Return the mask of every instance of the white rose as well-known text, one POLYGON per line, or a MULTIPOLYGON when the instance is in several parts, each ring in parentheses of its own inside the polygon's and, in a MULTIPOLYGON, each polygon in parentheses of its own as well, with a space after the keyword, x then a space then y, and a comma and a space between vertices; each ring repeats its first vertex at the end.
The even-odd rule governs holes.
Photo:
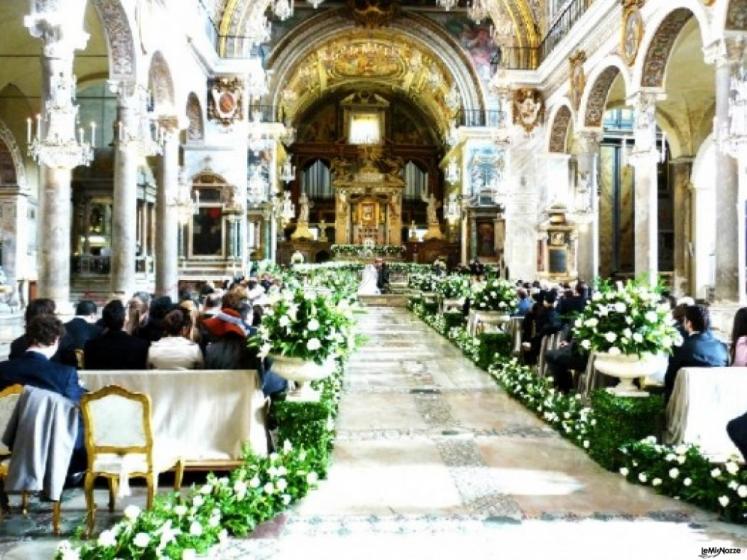
POLYGON ((586 339, 584 340, 582 340, 580 344, 585 350, 589 350, 590 349, 592 345, 590 340, 586 339))
POLYGON ((234 492, 239 500, 243 500, 246 494, 247 490, 247 484, 241 480, 237 480, 234 484, 233 488, 234 492))
POLYGON ((313 318, 308 322, 307 329, 312 332, 319 330, 320 325, 317 319, 313 318))
POLYGON ((287 482, 285 479, 281 478, 276 481, 275 485, 278 490, 282 492, 283 491, 287 488, 287 482))
POLYGON ((273 494, 274 490, 274 485, 270 482, 269 482, 264 485, 263 489, 265 493, 270 495, 273 494))
POLYGON ((308 484, 311 485, 315 484, 318 480, 318 476, 316 472, 312 471, 307 474, 306 479, 308 484))
POLYGON ((638 478, 640 482, 645 484, 647 481, 648 480, 647 477, 646 473, 643 473, 643 472, 638 475, 638 478))
POLYGON ((257 488, 259 487, 261 483, 259 478, 255 475, 249 482, 249 486, 252 488, 257 488))
POLYGON ((141 510, 138 506, 134 505, 128 505, 124 511, 124 515, 128 520, 133 521, 139 516, 141 510))
POLYGON ((201 524, 197 521, 193 521, 190 526, 189 530, 189 534, 193 536, 201 536, 203 532, 203 529, 201 524))
POLYGON ((740 498, 746 498, 747 496, 747 486, 745 485, 739 485, 737 489, 737 493, 740 498))
POLYGON ((654 478, 652 481, 652 486, 656 487, 662 484, 662 480, 659 478, 654 478))
POLYGON ((214 487, 210 484, 204 484, 200 489, 200 493, 204 495, 208 495, 212 493, 214 487))
POLYGON ((146 533, 140 532, 135 535, 133 542, 134 545, 140 548, 144 548, 147 547, 150 541, 150 536, 146 533))
POLYGON ((287 453, 288 452, 290 452, 293 448, 293 447, 290 441, 286 439, 283 444, 283 451, 287 453))
POLYGON ((584 440, 583 443, 583 447, 586 449, 588 449, 590 445, 590 442, 588 440, 584 440))
POLYGON ((321 343, 318 338, 313 338, 308 341, 306 346, 309 351, 313 351, 317 350, 321 347, 321 343))
POLYGON ((196 560, 197 556, 196 551, 195 549, 188 548, 190 549, 184 549, 182 552, 182 560, 196 560))
POLYGON ((730 501, 729 497, 723 495, 719 497, 718 500, 721 506, 725 508, 729 503, 730 501))
POLYGON ((683 485, 687 487, 689 487, 692 483, 692 482, 691 478, 687 477, 688 478, 683 479, 683 485))
POLYGON ((598 319, 594 318, 590 318, 585 322, 585 326, 592 328, 596 327, 597 326, 599 322, 598 319))
POLYGON ((670 462, 674 461, 676 460, 676 456, 672 453, 668 453, 665 457, 665 461, 670 462))
POLYGON ((635 342, 639 343, 643 342, 643 336, 639 333, 634 333, 632 337, 635 342))
POLYGON ((282 501, 285 506, 289 505, 291 501, 291 496, 287 494, 284 494, 282 497, 282 501))
POLYGON ((716 468, 715 468, 711 470, 711 473, 710 473, 713 478, 718 478, 721 474, 721 473, 720 469, 716 468))
POLYGON ((222 529, 218 534, 218 538, 220 543, 223 544, 228 541, 228 532, 226 529, 222 529))
POLYGON ((180 517, 186 514, 187 510, 187 507, 183 505, 178 505, 174 507, 174 513, 178 516, 180 517))
POLYGON ((739 470, 739 466, 734 462, 730 461, 726 463, 725 467, 728 473, 732 475, 733 475, 737 474, 739 470))
POLYGON ((97 545, 101 547, 110 547, 116 545, 116 534, 111 530, 103 530, 100 534, 97 540, 97 545))
POLYGON ((658 319, 658 315, 653 311, 649 311, 645 313, 644 318, 647 322, 652 323, 656 322, 658 319))
POLYGON ((679 471, 677 468, 673 468, 669 470, 669 474, 670 478, 675 479, 679 476, 679 471))
POLYGON ((621 350, 619 348, 615 347, 611 347, 608 351, 608 353, 612 356, 618 356, 621 354, 621 350))
POLYGON ((619 313, 624 313, 627 309, 626 305, 625 304, 621 302, 617 302, 614 306, 615 311, 619 313))
POLYGON ((289 317, 285 315, 284 315, 282 316, 281 316, 278 322, 279 326, 284 328, 289 326, 291 321, 289 317))
POLYGON ((605 340, 606 338, 607 342, 613 343, 617 340, 617 336, 616 333, 612 332, 607 332, 605 335, 605 340))
POLYGON ((209 518, 208 523, 209 527, 213 528, 217 528, 219 526, 220 522, 220 516, 218 515, 214 515, 209 518))
POLYGON ((629 474, 629 470, 625 467, 623 467, 619 469, 619 471, 622 476, 626 476, 629 474))
POLYGON ((201 507, 204 503, 204 499, 202 496, 198 495, 194 497, 192 501, 192 505, 197 508, 201 507))

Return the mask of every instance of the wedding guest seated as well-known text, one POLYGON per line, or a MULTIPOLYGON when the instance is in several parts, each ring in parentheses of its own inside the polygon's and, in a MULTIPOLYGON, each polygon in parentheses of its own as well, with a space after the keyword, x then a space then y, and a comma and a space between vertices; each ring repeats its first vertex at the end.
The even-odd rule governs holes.
POLYGON ((705 306, 693 305, 685 309, 684 328, 687 335, 682 345, 678 347, 670 358, 665 378, 665 394, 668 401, 672 392, 677 374, 680 369, 686 367, 726 367, 729 362, 729 356, 725 345, 714 337, 710 329, 710 318, 708 310, 705 306))
POLYGON ((192 328, 190 312, 180 307, 176 307, 167 313, 161 322, 164 336, 151 344, 148 353, 147 364, 150 369, 174 369, 178 370, 201 369, 204 363, 203 355, 199 345, 188 338, 192 328))
POLYGON ((189 313, 191 327, 187 338, 201 346, 202 338, 199 319, 200 317, 199 305, 192 299, 186 299, 179 302, 179 307, 185 310, 189 313))
POLYGON ((82 300, 77 304, 75 317, 70 321, 65 324, 65 330, 69 337, 70 348, 74 351, 83 349, 88 341, 101 335, 103 329, 95 324, 97 320, 97 306, 93 301, 87 300, 82 300))
POLYGON ((559 315, 564 324, 574 321, 576 316, 584 311, 587 300, 586 296, 587 290, 586 283, 578 281, 572 290, 567 290, 571 292, 564 296, 558 304, 557 309, 559 315))
POLYGON ((516 311, 514 314, 515 316, 524 317, 528 314, 532 307, 533 302, 529 296, 528 292, 523 288, 519 288, 517 291, 518 302, 516 311))
POLYGON ((221 310, 222 298, 223 297, 222 293, 216 291, 206 297, 202 307, 201 318, 204 320, 208 319, 218 314, 221 310))
POLYGON ((672 310, 672 318, 674 322, 674 326, 683 338, 684 339, 688 336, 684 326, 685 313, 688 306, 688 304, 677 304, 672 310))
POLYGON ((739 450, 744 460, 747 461, 747 412, 745 414, 731 420, 727 423, 726 430, 728 435, 732 441, 739 450))
MULTIPOLYGON (((79 405, 81 395, 86 391, 80 385, 77 370, 73 367, 55 362, 51 359, 58 351, 61 339, 65 333, 64 324, 52 314, 40 314, 31 319, 27 325, 25 334, 28 346, 25 352, 19 357, 0 363, 0 391, 13 384, 27 385, 48 390, 61 395, 79 405)), ((79 473, 86 469, 86 461, 82 422, 79 421, 78 435, 70 465, 70 472, 79 473)))
POLYGON ((259 283, 256 278, 250 278, 247 283, 247 297, 252 304, 255 302, 260 300, 265 294, 265 290, 259 283))
POLYGON ((525 362, 530 365, 536 364, 539 354, 543 337, 558 333, 562 328, 562 323, 556 308, 557 293, 554 291, 549 291, 544 294, 541 311, 535 319, 535 331, 529 342, 522 345, 525 352, 525 362))
POLYGON ((742 307, 736 313, 734 319, 731 340, 731 365, 734 367, 747 367, 747 307, 742 307))
POLYGON ((139 332, 148 322, 148 312, 152 297, 146 292, 136 292, 127 304, 127 318, 125 326, 125 331, 130 335, 138 336, 139 332))
POLYGON ((163 322, 165 316, 175 307, 170 296, 162 296, 153 299, 150 305, 147 324, 138 331, 137 335, 151 343, 157 341, 164 335, 163 322))
POLYGON ((210 318, 203 321, 203 326, 207 334, 208 341, 213 341, 223 336, 225 332, 233 331, 239 334, 245 338, 254 333, 254 329, 251 325, 251 320, 244 310, 246 316, 242 316, 242 310, 246 304, 244 291, 239 290, 234 290, 223 295, 221 310, 210 318), (236 327, 229 330, 229 326, 236 327))
MULTIPOLYGON (((37 298, 29 303, 25 311, 25 323, 27 328, 33 318, 40 315, 55 315, 56 311, 56 307, 53 300, 45 298, 37 298)), ((59 348, 52 358, 54 362, 77 368, 77 358, 73 348, 73 343, 69 336, 66 332, 62 337, 59 348)), ((12 341, 10 346, 9 359, 19 358, 24 355, 29 345, 26 334, 24 334, 12 341)))
POLYGON ((86 369, 93 370, 139 370, 146 369, 149 345, 147 341, 129 334, 124 330, 126 311, 120 300, 113 300, 104 307, 102 313, 102 320, 106 330, 102 335, 86 343, 84 351, 86 369))

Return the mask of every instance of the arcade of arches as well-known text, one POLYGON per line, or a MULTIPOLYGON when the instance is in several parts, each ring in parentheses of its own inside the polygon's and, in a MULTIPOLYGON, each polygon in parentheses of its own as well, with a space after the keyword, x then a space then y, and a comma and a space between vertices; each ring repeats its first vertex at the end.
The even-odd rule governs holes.
MULTIPOLYGON (((553 283, 637 278, 665 282, 674 297, 688 296, 710 303, 715 326, 726 333, 737 308, 747 304, 747 0, 94 0, 2 0, 0 10, 0 316, 16 314, 33 298, 50 297, 63 313, 84 296, 101 302, 142 291, 174 298, 184 289, 249 274, 260 260, 286 265, 297 259, 315 263, 384 254, 388 260, 428 264, 441 257, 452 268, 479 259, 507 279, 553 283)), ((383 313, 390 327, 423 334, 402 316, 383 313)), ((653 509, 638 495, 634 515, 653 509)), ((539 429, 529 423, 516 429, 523 434, 539 429)))

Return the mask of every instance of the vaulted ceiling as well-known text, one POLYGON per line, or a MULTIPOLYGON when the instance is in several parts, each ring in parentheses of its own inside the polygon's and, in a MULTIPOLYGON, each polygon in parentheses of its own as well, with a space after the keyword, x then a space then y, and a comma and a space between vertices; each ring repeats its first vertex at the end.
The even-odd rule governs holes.
MULTIPOLYGON (((496 28, 499 41, 504 44, 519 46, 538 46, 545 26, 546 0, 486 0, 492 21, 496 28)), ((226 36, 241 36, 247 20, 252 13, 265 12, 271 0, 215 0, 214 18, 220 34, 226 36)), ((434 0, 402 0, 398 2, 403 11, 416 11, 441 10, 434 0)), ((344 6, 346 2, 338 0, 328 0, 319 6, 318 10, 335 9, 344 6)), ((368 0, 368 4, 391 4, 393 0, 368 0)), ((455 9, 465 11, 469 0, 459 0, 459 6, 455 9)))

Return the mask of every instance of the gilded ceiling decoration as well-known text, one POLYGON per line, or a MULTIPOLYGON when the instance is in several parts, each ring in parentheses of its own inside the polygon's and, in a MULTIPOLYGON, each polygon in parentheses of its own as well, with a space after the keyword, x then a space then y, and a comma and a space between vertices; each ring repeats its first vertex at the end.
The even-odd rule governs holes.
POLYGON ((453 79, 436 56, 405 39, 391 34, 376 34, 358 30, 339 36, 316 49, 314 53, 304 58, 291 74, 282 93, 281 100, 283 112, 291 121, 324 94, 340 87, 376 86, 400 92, 418 101, 429 114, 434 117, 442 131, 447 130, 453 117, 461 105, 459 98, 455 99, 453 79))

